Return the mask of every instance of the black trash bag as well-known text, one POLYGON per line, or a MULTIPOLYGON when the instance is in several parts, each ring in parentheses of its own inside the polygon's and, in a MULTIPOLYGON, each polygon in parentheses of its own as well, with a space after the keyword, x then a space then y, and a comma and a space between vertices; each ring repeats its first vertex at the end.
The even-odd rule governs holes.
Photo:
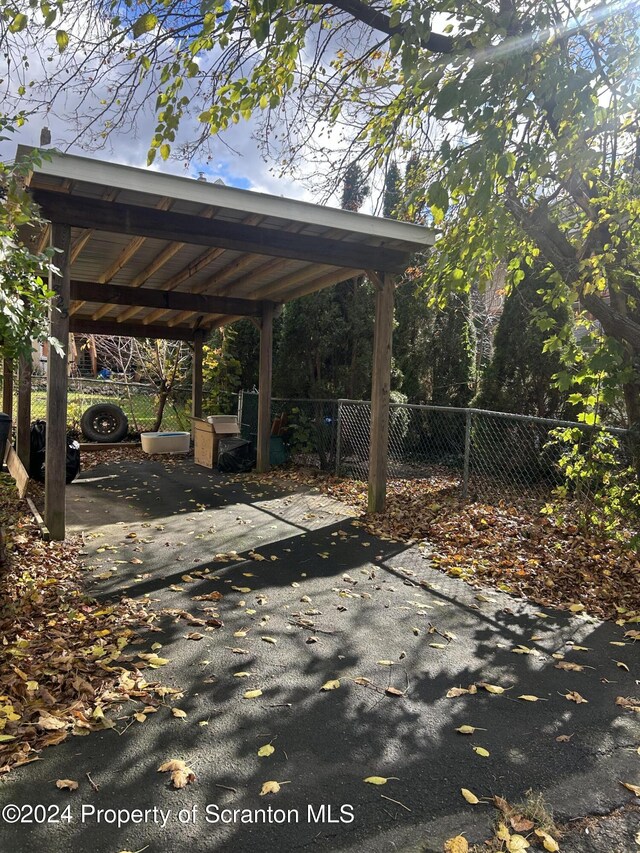
POLYGON ((44 482, 44 469, 46 445, 46 422, 43 420, 37 420, 31 424, 30 433, 29 477, 40 482, 44 482))
POLYGON ((240 438, 228 438, 219 440, 217 466, 219 471, 225 473, 239 473, 246 472, 252 469, 255 464, 255 453, 251 442, 240 438))
MULTIPOLYGON (((38 420, 32 423, 30 433, 30 449, 29 476, 40 482, 45 482, 46 422, 42 420, 38 420)), ((80 443, 68 432, 67 437, 66 470, 66 484, 70 483, 76 478, 80 471, 80 443)))

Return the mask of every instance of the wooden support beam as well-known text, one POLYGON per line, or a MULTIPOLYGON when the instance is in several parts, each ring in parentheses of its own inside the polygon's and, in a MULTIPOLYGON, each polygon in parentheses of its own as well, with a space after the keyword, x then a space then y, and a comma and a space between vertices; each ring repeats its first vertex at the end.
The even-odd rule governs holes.
POLYGON ((71 281, 71 298, 91 302, 100 302, 112 305, 128 305, 142 307, 162 308, 168 311, 188 311, 192 313, 232 313, 249 316, 261 316, 261 304, 254 300, 196 294, 185 292, 159 290, 148 288, 137 288, 91 282, 71 281))
POLYGON ((2 411, 10 417, 13 418, 13 360, 10 358, 4 358, 3 363, 3 382, 2 405, 2 411))
POLYGON ((49 244, 50 240, 50 225, 46 224, 41 231, 36 243, 35 252, 36 254, 40 255, 49 244))
POLYGON ((375 286, 378 290, 382 290, 384 286, 384 282, 383 277, 377 271, 370 269, 365 270, 367 276, 370 280, 375 286))
POLYGON ((66 195, 36 188, 33 193, 46 218, 70 225, 171 241, 178 241, 270 256, 281 257, 323 264, 330 258, 333 265, 360 268, 369 267, 390 272, 403 272, 407 264, 407 253, 400 250, 329 239, 312 235, 292 234, 270 228, 216 219, 208 221, 199 216, 149 208, 141 206, 66 195))
POLYGON ((54 346, 50 346, 47 364, 47 405, 45 503, 45 522, 53 540, 63 540, 65 536, 65 511, 67 434, 67 385, 70 291, 70 225, 53 222, 51 230, 51 245, 59 250, 55 257, 59 273, 50 272, 49 287, 54 294, 51 301, 49 315, 49 328, 50 336, 57 339, 62 349, 61 356, 54 346))
POLYGON ((271 422, 272 351, 273 347, 273 316, 274 310, 273 303, 264 303, 260 335, 259 382, 259 391, 257 437, 257 472, 262 473, 267 472, 270 466, 269 461, 271 422))
POLYGON ((70 320, 70 330, 75 333, 98 335, 107 335, 126 336, 138 338, 155 338, 173 340, 193 341, 194 337, 194 329, 185 327, 168 327, 164 325, 144 325, 140 322, 128 323, 121 323, 111 320, 105 320, 95 321, 90 318, 74 315, 70 320))
POLYGON ((18 364, 18 384, 16 430, 16 447, 19 458, 25 468, 29 471, 30 457, 31 398, 32 378, 32 351, 26 355, 20 357, 18 364))
POLYGON ((194 337, 193 344, 192 381, 192 402, 191 411, 192 417, 198 418, 202 418, 203 388, 203 346, 205 337, 205 333, 201 330, 196 330, 194 337))
POLYGON ((369 462, 368 512, 383 512, 385 505, 388 456, 389 413, 393 322, 394 306, 394 280, 391 275, 385 274, 381 276, 383 284, 382 289, 376 291, 371 404, 371 420, 369 462))

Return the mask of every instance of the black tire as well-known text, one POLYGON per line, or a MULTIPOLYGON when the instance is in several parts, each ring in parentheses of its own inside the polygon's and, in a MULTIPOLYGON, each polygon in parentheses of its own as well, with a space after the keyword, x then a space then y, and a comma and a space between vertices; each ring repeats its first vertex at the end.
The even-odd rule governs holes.
POLYGON ((109 403, 99 403, 88 408, 81 417, 81 431, 87 440, 101 443, 118 442, 125 438, 128 432, 128 421, 124 411, 119 406, 109 403))

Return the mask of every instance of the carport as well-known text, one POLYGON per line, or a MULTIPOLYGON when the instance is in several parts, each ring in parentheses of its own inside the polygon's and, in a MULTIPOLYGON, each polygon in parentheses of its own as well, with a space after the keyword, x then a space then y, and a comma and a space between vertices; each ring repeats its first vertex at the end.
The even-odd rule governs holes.
MULTIPOLYGON (((34 248, 55 247, 57 272, 49 274, 51 291, 50 334, 62 344, 62 354, 51 348, 47 364, 47 474, 45 488, 45 522, 55 540, 65 536, 65 473, 67 398, 67 351, 69 332, 185 340, 193 346, 192 415, 202 415, 202 346, 211 330, 247 316, 260 328, 259 403, 257 449, 258 471, 269 470, 273 318, 279 305, 365 273, 376 286, 369 483, 369 510, 382 511, 385 500, 394 291, 396 277, 406 270, 415 254, 434 245, 434 233, 425 227, 73 155, 44 151, 42 162, 27 178, 27 185, 49 225, 27 236, 34 248)), ((18 454, 25 464, 28 460, 31 385, 29 360, 19 364, 17 423, 18 454)), ((19 146, 17 158, 32 150, 19 146)))

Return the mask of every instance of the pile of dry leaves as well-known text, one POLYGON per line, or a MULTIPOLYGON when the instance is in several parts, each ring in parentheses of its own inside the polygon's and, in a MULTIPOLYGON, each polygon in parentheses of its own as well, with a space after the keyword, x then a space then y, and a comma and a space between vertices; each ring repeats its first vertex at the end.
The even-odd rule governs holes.
POLYGON ((113 725, 105 714, 112 705, 134 697, 152 697, 156 685, 145 682, 136 666, 125 666, 125 648, 137 641, 137 631, 144 628, 151 617, 139 603, 126 599, 108 606, 98 604, 86 598, 81 588, 80 544, 76 542, 46 543, 39 538, 38 530, 23 504, 17 500, 13 482, 4 475, 0 477, 0 521, 7 540, 7 560, 0 568, 0 635, 2 639, 0 658, 0 773, 36 759, 42 747, 113 725))
POLYGON ((568 520, 557 521, 541 513, 542 503, 524 500, 489 503, 464 501, 460 496, 456 481, 445 476, 435 476, 428 480, 390 480, 387 489, 387 505, 384 514, 366 514, 367 484, 362 482, 319 475, 315 472, 292 469, 264 475, 275 480, 282 477, 318 487, 324 492, 352 506, 361 517, 360 525, 372 534, 396 540, 419 543, 433 563, 443 571, 471 582, 493 585, 506 592, 527 597, 540 604, 564 607, 576 612, 583 610, 600 617, 628 621, 640 620, 640 560, 637 553, 621 542, 585 531, 568 520))

